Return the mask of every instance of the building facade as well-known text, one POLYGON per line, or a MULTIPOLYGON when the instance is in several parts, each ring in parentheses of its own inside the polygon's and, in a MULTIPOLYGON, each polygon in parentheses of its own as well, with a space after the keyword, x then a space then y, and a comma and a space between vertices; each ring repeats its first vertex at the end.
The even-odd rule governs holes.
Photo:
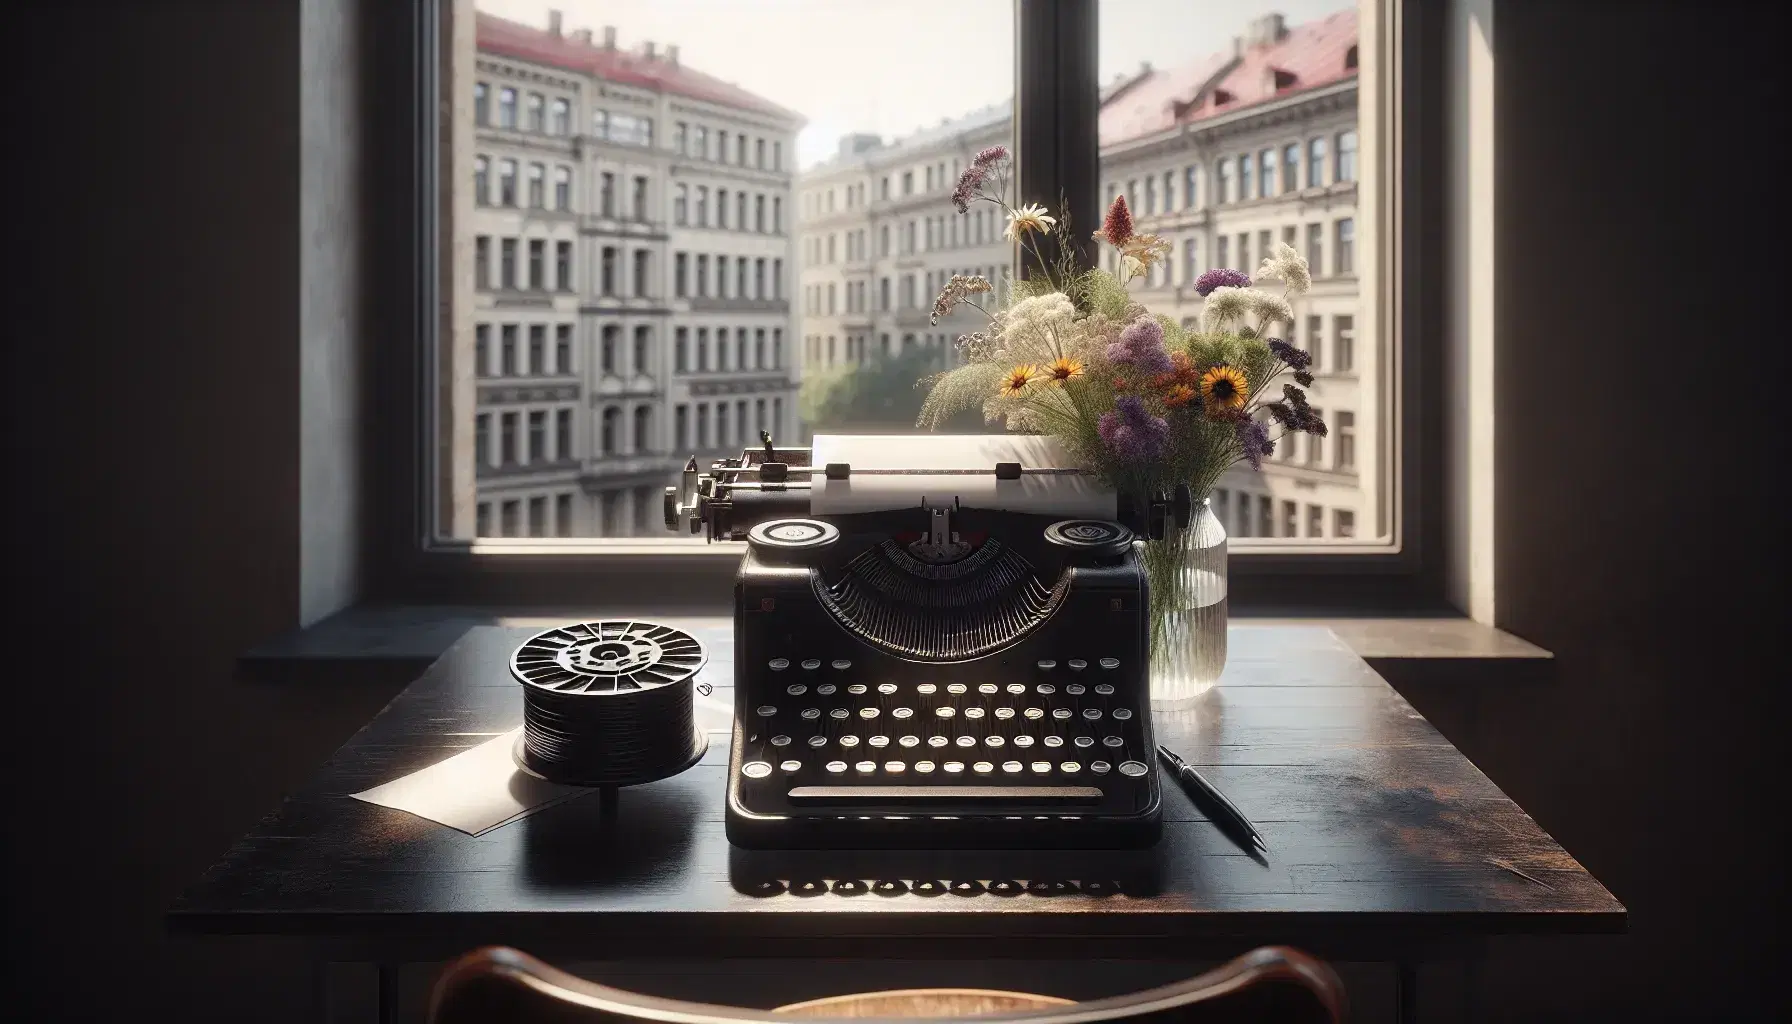
MULTIPOLYGON (((1204 302, 1193 290, 1200 273, 1216 266, 1252 271, 1275 243, 1292 244, 1307 257, 1314 277, 1312 291, 1293 302, 1295 320, 1283 335, 1315 355, 1310 401, 1328 422, 1330 436, 1290 435, 1258 472, 1242 466, 1226 475, 1213 494, 1214 509, 1233 537, 1371 539, 1387 531, 1386 467, 1377 463, 1380 396, 1373 382, 1383 379, 1390 350, 1384 339, 1359 339, 1359 277, 1355 254, 1358 163, 1355 11, 1290 28, 1278 14, 1255 20, 1229 51, 1168 72, 1147 68, 1106 87, 1101 114, 1101 166, 1106 202, 1124 192, 1139 228, 1170 241, 1171 257, 1131 288, 1148 309, 1192 323, 1204 302)), ((1002 106, 885 148, 862 136, 843 140, 841 157, 802 176, 798 186, 805 213, 803 295, 804 366, 826 368, 863 358, 867 337, 881 350, 886 336, 944 345, 979 322, 973 310, 929 330, 926 314, 950 266, 993 267, 1004 273, 1012 256, 996 222, 986 229, 956 214, 948 200, 959 169, 979 148, 1011 138, 1010 113, 1002 106), (865 205, 843 198, 855 188, 883 190, 894 173, 896 200, 865 205), (871 261, 852 263, 845 239, 869 236, 874 244, 871 261), (856 305, 855 285, 874 289, 868 315, 856 305), (894 311, 883 313, 883 280, 895 279, 894 311), (913 174, 920 193, 903 193, 903 176, 913 174), (894 231, 895 249, 885 258, 884 231, 894 231), (919 253, 902 246, 914 232, 919 253), (939 252, 926 244, 937 237, 947 241, 939 252), (953 246, 969 231, 968 248, 953 246)))
POLYGON ((677 47, 620 50, 612 27, 595 42, 589 29, 564 34, 557 13, 542 30, 480 13, 472 110, 475 144, 473 187, 476 534, 480 536, 664 536, 659 497, 688 457, 736 449, 762 429, 779 436, 795 433, 797 373, 790 299, 796 269, 791 198, 798 115, 680 64, 677 47))

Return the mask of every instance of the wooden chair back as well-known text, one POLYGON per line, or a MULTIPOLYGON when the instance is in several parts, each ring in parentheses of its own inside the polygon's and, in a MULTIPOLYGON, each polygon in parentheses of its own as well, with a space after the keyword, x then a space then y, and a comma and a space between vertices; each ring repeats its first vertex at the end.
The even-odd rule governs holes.
POLYGON ((1298 950, 1274 946, 1258 948, 1197 977, 1132 994, 1079 1003, 1049 996, 973 989, 919 989, 828 997, 769 1010, 738 1008, 642 995, 584 980, 508 947, 487 947, 462 956, 444 970, 431 993, 430 1024, 783 1024, 794 1016, 813 1020, 938 1019, 971 1016, 996 1024, 1204 1024, 1235 1021, 1276 1024, 1312 1021, 1341 1024, 1347 1013, 1343 985, 1328 964, 1298 950))

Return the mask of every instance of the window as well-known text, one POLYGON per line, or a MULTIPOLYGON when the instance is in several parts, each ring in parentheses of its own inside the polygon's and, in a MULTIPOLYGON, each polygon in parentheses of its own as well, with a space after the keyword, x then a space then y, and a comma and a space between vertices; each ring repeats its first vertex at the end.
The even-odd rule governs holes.
POLYGON ((1148 216, 1156 214, 1156 188, 1155 179, 1147 178, 1144 183, 1144 206, 1143 213, 1148 216))
POLYGON ((1173 207, 1173 199, 1175 175, 1173 171, 1165 171, 1162 176, 1163 194, 1163 212, 1166 214, 1170 213, 1173 207))
POLYGON ((1307 507, 1307 515, 1306 536, 1310 538, 1322 538, 1324 534, 1324 510, 1322 506, 1310 503, 1307 507))
POLYGON ((737 231, 748 231, 747 210, 748 197, 745 191, 736 192, 736 215, 735 222, 737 231))
POLYGON ((764 138, 759 138, 755 140, 755 155, 754 166, 761 169, 765 167, 766 147, 764 138))
POLYGON ((1338 276, 1347 276, 1354 273, 1354 219, 1346 217, 1335 222, 1334 258, 1335 262, 1334 271, 1338 276))
POLYGON ((490 102, 488 85, 484 82, 476 82, 474 88, 474 123, 483 126, 490 124, 490 102))
POLYGON ((736 135, 736 158, 735 163, 742 166, 746 166, 747 138, 743 135, 736 135))
POLYGON ((1256 526, 1256 535, 1263 537, 1274 537, 1273 506, 1273 499, 1267 495, 1257 495, 1258 516, 1256 526))
POLYGON ((1232 163, 1231 158, 1221 158, 1216 167, 1216 189, 1215 204, 1222 205, 1232 200, 1231 189, 1232 163))
MULTIPOLYGON (((1325 438, 1314 433, 1307 436, 1307 463, 1316 468, 1323 467, 1325 456, 1325 438)), ((1314 413, 1324 420, 1324 410, 1314 406, 1314 413)))
POLYGON ((499 93, 499 109, 498 126, 507 129, 515 129, 517 122, 517 94, 515 89, 510 87, 502 87, 499 93))
POLYGON ((1323 317, 1318 315, 1309 315, 1306 319, 1307 326, 1306 343, 1306 348, 1312 360, 1312 368, 1317 369, 1323 367, 1323 317))
POLYGON ((608 406, 602 411, 600 431, 600 451, 605 456, 615 456, 618 451, 621 411, 618 407, 608 406))
POLYGON ((700 297, 706 297, 708 285, 708 256, 704 254, 698 254, 695 263, 696 268, 695 275, 695 296, 700 297))
POLYGON ((1184 172, 1183 208, 1188 209, 1196 208, 1199 204, 1199 191, 1200 165, 1189 165, 1184 172))
POLYGON ((1335 433, 1336 437, 1335 454, 1335 468, 1342 472, 1354 472, 1356 468, 1355 453, 1355 413, 1348 411, 1339 411, 1336 415, 1335 433))
POLYGON ((709 191, 708 186, 697 186, 696 193, 696 201, 694 213, 694 222, 696 227, 708 227, 708 216, 707 211, 709 191))
POLYGON ((475 287, 479 290, 486 290, 491 287, 490 276, 490 237, 481 235, 476 238, 474 260, 474 267, 475 287))
POLYGON ((601 259, 600 294, 607 297, 616 295, 616 268, 617 251, 615 247, 607 246, 602 249, 601 259))
POLYGON ((648 293, 648 281, 649 251, 645 249, 636 249, 633 254, 633 295, 637 297, 646 297, 648 293))
POLYGON ((783 299, 783 289, 784 267, 782 258, 775 258, 773 262, 772 283, 772 299, 777 300, 783 299))
POLYGON ((685 404, 678 404, 675 408, 674 425, 674 452, 686 452, 690 446, 689 419, 689 407, 685 404))
POLYGON ((708 152, 707 129, 700 125, 693 128, 691 155, 704 159, 708 159, 708 152))
POLYGON ((618 324, 610 323, 602 326, 599 360, 601 370, 605 375, 614 376, 619 373, 617 362, 620 328, 618 324))
POLYGON ((675 253, 674 262, 674 297, 683 298, 687 297, 688 281, 688 254, 683 252, 675 253))
POLYGON ((1325 173, 1326 143, 1325 139, 1321 137, 1309 140, 1308 147, 1308 167, 1307 186, 1311 188, 1326 184, 1325 173))
POLYGON ((781 142, 774 141, 773 146, 773 170, 782 170, 782 146, 781 142))
POLYGON ((1297 502, 1290 500, 1282 500, 1281 505, 1282 518, 1280 525, 1280 537, 1299 537, 1299 526, 1298 522, 1299 506, 1297 502))
POLYGON ((1306 255, 1311 272, 1315 277, 1322 276, 1324 271, 1323 250, 1323 225, 1316 223, 1307 225, 1307 251, 1306 255))
POLYGON ((782 219, 782 198, 774 196, 772 202, 773 215, 772 218, 772 230, 774 234, 783 234, 782 219))
POLYGON ((545 124, 544 120, 545 98, 541 93, 528 93, 526 104, 526 127, 528 131, 539 132, 544 131, 545 124))
POLYGON ((762 193, 754 197, 754 232, 764 233, 766 229, 766 198, 762 193))
POLYGON ((570 130, 570 104, 566 99, 557 98, 552 101, 550 120, 550 133, 559 136, 569 135, 570 130))
POLYGON ((517 162, 513 159, 506 158, 499 161, 499 192, 498 205, 514 208, 517 204, 517 162))
POLYGON ((1250 243, 1251 237, 1248 232, 1242 232, 1237 236, 1238 252, 1238 268, 1248 273, 1252 270, 1250 254, 1250 243))
POLYGON ((546 460, 546 411, 530 411, 528 415, 528 461, 532 463, 546 460))
POLYGON ((573 243, 569 241, 557 241, 556 246, 556 285, 558 290, 562 292, 570 292, 574 290, 573 286, 572 257, 573 243))
POLYGON ((507 466, 516 464, 518 460, 517 451, 517 412, 504 412, 500 418, 500 464, 507 466))
POLYGON ((637 375, 645 375, 649 369, 649 358, 650 328, 644 325, 634 328, 632 360, 631 371, 637 375))
POLYGON ((535 291, 545 290, 545 241, 541 239, 531 239, 528 243, 528 289, 535 291))
POLYGON ((652 122, 650 118, 617 113, 611 113, 608 119, 608 129, 606 137, 610 142, 622 145, 647 147, 652 145, 652 122))
POLYGON ((506 324, 501 327, 500 370, 500 375, 506 377, 516 376, 518 368, 518 324, 506 324))
POLYGON ((1273 232, 1269 230, 1263 230, 1258 233, 1258 256, 1260 260, 1270 258, 1273 241, 1273 232))
POLYGON ((610 218, 615 217, 615 174, 607 171, 600 174, 600 188, 599 211, 603 217, 610 218))
POLYGON ((1250 154, 1243 154, 1238 159, 1238 197, 1240 201, 1251 198, 1253 185, 1253 162, 1250 154))
POLYGON ((638 405, 634 412, 634 425, 632 435, 633 452, 641 453, 651 451, 652 447, 650 442, 651 420, 651 407, 644 405, 638 405))
POLYGON ((474 189, 473 196, 475 205, 487 205, 488 198, 489 159, 482 155, 476 157, 474 163, 474 189))
POLYGON ((474 457, 476 466, 481 467, 490 465, 490 437, 491 415, 487 413, 478 413, 475 418, 475 442, 474 457))
POLYGON ((689 133, 689 127, 687 122, 675 122, 673 145, 674 150, 681 155, 688 155, 689 133))
POLYGON ((572 494, 563 493, 555 496, 555 525, 556 535, 562 537, 569 537, 573 535, 574 525, 572 521, 572 494))
POLYGON ((572 209, 571 195, 572 173, 571 168, 564 166, 556 166, 554 174, 554 194, 553 207, 558 210, 566 211, 572 209))
POLYGON ((519 500, 512 499, 501 502, 501 534, 505 537, 513 537, 518 536, 519 524, 519 500))
POLYGON ((546 374, 546 324, 531 324, 528 329, 528 371, 530 375, 541 376, 546 374))
POLYGON ((1357 174, 1357 133, 1353 130, 1340 133, 1337 138, 1336 165, 1336 181, 1341 182, 1355 182, 1357 174))
POLYGON ((1275 174, 1276 166, 1275 151, 1271 149, 1264 149, 1259 154, 1259 168, 1260 180, 1258 191, 1259 197, 1269 197, 1275 193, 1275 174))
POLYGON ((1342 539, 1355 538, 1355 514, 1352 510, 1336 509, 1334 513, 1334 536, 1342 539))
POLYGON ((500 245, 500 287, 505 290, 515 290, 517 286, 517 239, 511 238, 503 238, 500 245))
POLYGON ((689 196, 689 188, 687 184, 680 183, 676 186, 673 210, 674 225, 683 226, 687 225, 687 212, 689 196))
POLYGON ((1298 143, 1291 143, 1284 147, 1282 161, 1282 192, 1287 193, 1298 190, 1299 184, 1300 147, 1298 143))
POLYGON ((1216 247, 1214 268, 1227 268, 1232 266, 1229 257, 1229 237, 1223 234, 1216 236, 1215 241, 1216 247))
POLYGON ((475 345, 474 366, 475 376, 483 377, 489 375, 490 341, 490 325, 482 323, 475 326, 475 345))
POLYGON ((569 324, 558 324, 555 329, 555 374, 560 375, 569 375, 573 373, 572 360, 572 345, 573 327, 569 324))
POLYGON ((718 189, 716 193, 716 227, 723 229, 728 228, 728 190, 718 189))
POLYGON ((1183 282, 1185 286, 1193 288, 1199 276, 1198 253, 1198 241, 1194 238, 1184 239, 1183 248, 1184 274, 1183 282))
POLYGON ((1335 346, 1333 369, 1337 374, 1351 374, 1355 372, 1354 363, 1354 315, 1339 315, 1333 318, 1335 346))

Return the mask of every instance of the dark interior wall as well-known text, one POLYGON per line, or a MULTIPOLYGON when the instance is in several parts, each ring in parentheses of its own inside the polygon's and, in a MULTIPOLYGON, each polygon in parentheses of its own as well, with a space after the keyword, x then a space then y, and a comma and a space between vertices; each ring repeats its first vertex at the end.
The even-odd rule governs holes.
POLYGON ((236 653, 298 624, 300 594, 299 491, 299 2, 62 2, 9 8, 6 93, 17 116, 7 169, 7 398, 9 661, 5 708, 17 760, 5 836, 11 969, 26 980, 0 1003, 0 1019, 276 1019, 306 992, 304 969, 275 947, 220 942, 202 950, 163 939, 159 915, 175 894, 381 705, 387 694, 342 688, 258 689, 231 678, 236 653), (21 1013, 18 999, 56 1001, 21 1013))
POLYGON ((1416 704, 1630 908, 1631 934, 1619 939, 1499 943, 1482 979, 1487 1019, 1600 1019, 1616 1005, 1638 1018, 1751 1019, 1765 1008, 1783 903, 1785 860, 1774 838, 1779 774, 1766 757, 1784 669, 1784 424, 1779 399, 1784 230, 1778 178, 1738 172, 1776 146, 1758 118, 1785 105, 1782 19, 1766 4, 1504 2, 1496 6, 1496 601, 1499 625, 1556 653, 1552 682, 1454 691, 1408 687, 1416 704))

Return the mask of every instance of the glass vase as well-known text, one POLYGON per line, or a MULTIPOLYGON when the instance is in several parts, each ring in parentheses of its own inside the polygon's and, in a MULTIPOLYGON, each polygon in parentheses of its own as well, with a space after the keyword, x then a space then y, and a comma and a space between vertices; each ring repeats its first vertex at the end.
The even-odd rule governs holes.
POLYGON ((1154 710, 1169 710, 1189 706, 1214 686, 1223 671, 1227 654, 1227 533, 1205 497, 1197 501, 1190 526, 1162 540, 1140 542, 1140 556, 1148 577, 1150 632, 1150 699, 1154 710))

